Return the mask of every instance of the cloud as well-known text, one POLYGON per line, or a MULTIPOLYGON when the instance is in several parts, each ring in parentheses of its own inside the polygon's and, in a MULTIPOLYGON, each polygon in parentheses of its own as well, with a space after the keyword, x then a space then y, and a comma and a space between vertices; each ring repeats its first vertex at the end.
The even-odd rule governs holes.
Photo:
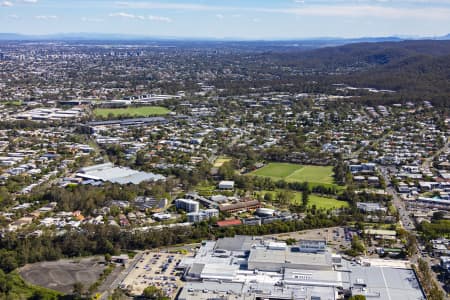
POLYGON ((120 13, 112 13, 108 15, 111 17, 117 17, 126 18, 135 19, 136 17, 136 15, 123 12, 118 12, 120 13))
POLYGON ((11 14, 7 16, 7 18, 12 19, 19 19, 19 16, 15 14, 11 14))
POLYGON ((171 9, 182 10, 205 11, 213 11, 218 10, 222 8, 226 9, 229 7, 220 6, 208 5, 188 3, 174 3, 152 2, 129 2, 119 1, 114 4, 120 7, 124 7, 136 9, 171 9))
POLYGON ((137 15, 123 12, 118 12, 120 13, 112 13, 108 15, 111 17, 117 17, 130 19, 145 20, 161 22, 164 22, 169 23, 173 20, 167 17, 160 16, 150 15, 146 17, 141 15, 137 15))
POLYGON ((34 19, 41 20, 54 20, 58 19, 58 17, 54 15, 39 15, 34 17, 36 18, 34 19))
POLYGON ((450 4, 450 0, 315 0, 311 1, 303 0, 292 0, 293 3, 303 4, 308 2, 308 4, 323 5, 334 5, 338 4, 349 5, 360 3, 364 3, 368 4, 373 3, 388 3, 398 5, 423 4, 426 4, 428 8, 435 5, 444 4, 450 4))
POLYGON ((216 18, 220 19, 224 19, 225 18, 223 14, 216 14, 216 18))
POLYGON ((80 19, 84 22, 90 22, 97 23, 104 22, 105 20, 101 18, 95 18, 87 17, 83 17, 80 19))
POLYGON ((34 4, 38 2, 38 0, 21 0, 22 2, 27 3, 34 4))
POLYGON ((0 6, 5 7, 12 7, 13 5, 13 3, 9 1, 5 1, 1 2, 0 6))
POLYGON ((394 19, 410 18, 425 19, 450 19, 450 9, 436 8, 409 8, 389 7, 377 5, 315 5, 313 6, 307 6, 299 8, 283 9, 260 9, 261 12, 275 13, 274 12, 304 16, 338 17, 374 17, 394 19))
POLYGON ((395 1, 391 0, 315 0, 313 4, 304 2, 306 0, 293 0, 292 4, 302 4, 301 6, 285 7, 272 7, 268 8, 262 7, 238 6, 223 6, 203 4, 186 3, 140 2, 126 2, 120 1, 114 3, 120 7, 126 7, 132 9, 160 9, 175 10, 198 11, 214 11, 218 12, 217 18, 222 12, 249 13, 269 13, 288 14, 306 16, 331 17, 375 17, 397 19, 405 18, 428 19, 450 19, 450 8, 446 6, 434 6, 430 4, 439 5, 450 3, 450 0, 399 0, 395 1), (428 4, 422 6, 412 5, 417 3, 428 4))
POLYGON ((172 19, 167 17, 159 16, 149 15, 148 18, 148 20, 152 21, 163 22, 169 23, 172 22, 172 19))

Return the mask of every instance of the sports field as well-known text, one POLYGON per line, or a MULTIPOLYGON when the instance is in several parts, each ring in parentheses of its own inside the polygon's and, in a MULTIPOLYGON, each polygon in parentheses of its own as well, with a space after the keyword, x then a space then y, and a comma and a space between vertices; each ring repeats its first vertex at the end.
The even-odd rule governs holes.
MULTIPOLYGON (((308 207, 311 208, 314 204, 317 209, 332 209, 345 208, 349 207, 348 202, 344 201, 337 200, 333 198, 324 197, 314 194, 309 195, 308 207)), ((302 205, 302 192, 292 192, 293 198, 291 201, 292 204, 298 205, 302 205)), ((265 193, 272 193, 272 199, 276 199, 276 196, 279 191, 262 191, 257 193, 264 197, 265 193)))
POLYGON ((141 106, 143 107, 138 107, 116 108, 98 108, 94 110, 94 115, 98 117, 106 118, 111 115, 114 117, 125 116, 127 115, 131 117, 140 117, 157 116, 166 115, 171 112, 167 108, 159 106, 141 106))
POLYGON ((268 177, 277 180, 283 179, 289 182, 304 182, 306 181, 312 184, 333 184, 333 172, 331 166, 320 166, 302 165, 287 163, 269 163, 269 164, 260 169, 254 171, 249 174, 256 176, 268 177))
MULTIPOLYGON (((315 205, 317 209, 334 209, 341 208, 345 207, 345 208, 349 207, 349 206, 348 202, 320 196, 314 194, 310 194, 312 195, 309 195, 308 207, 313 207, 311 206, 315 205)), ((302 197, 301 193, 296 193, 295 197, 293 201, 296 204, 301 204, 302 202, 302 197)))

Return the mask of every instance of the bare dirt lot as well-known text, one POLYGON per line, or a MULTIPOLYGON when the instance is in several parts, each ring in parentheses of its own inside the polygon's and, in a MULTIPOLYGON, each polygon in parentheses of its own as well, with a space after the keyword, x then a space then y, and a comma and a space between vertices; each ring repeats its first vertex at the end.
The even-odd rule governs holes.
POLYGON ((27 265, 19 270, 20 275, 24 278, 24 280, 32 284, 52 289, 65 293, 71 293, 73 289, 73 285, 77 282, 82 283, 86 289, 98 279, 105 267, 103 258, 99 257, 92 258, 88 258, 67 260, 63 260, 52 262, 43 262, 27 265))

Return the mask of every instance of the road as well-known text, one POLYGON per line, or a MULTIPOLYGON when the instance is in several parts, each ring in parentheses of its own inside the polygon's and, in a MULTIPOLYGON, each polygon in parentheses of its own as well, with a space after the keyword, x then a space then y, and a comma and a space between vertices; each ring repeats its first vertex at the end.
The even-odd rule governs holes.
MULTIPOLYGON (((390 195, 391 195, 393 200, 393 204, 397 210, 399 214, 399 220, 402 227, 408 231, 413 232, 416 230, 414 222, 409 213, 404 202, 392 186, 390 186, 386 188, 386 192, 390 195)), ((385 182, 389 183, 390 182, 388 177, 383 174, 383 175, 385 182)))
MULTIPOLYGON (((445 290, 443 288, 442 284, 438 281, 437 274, 433 271, 431 267, 436 263, 432 258, 422 256, 420 248, 419 240, 417 236, 415 224, 412 219, 406 207, 404 202, 398 194, 396 190, 391 185, 386 188, 387 193, 391 195, 393 199, 393 204, 396 208, 399 214, 399 221, 401 226, 406 230, 411 233, 415 235, 417 239, 417 245, 416 254, 410 257, 411 264, 418 265, 419 258, 423 259, 427 262, 434 279, 438 284, 442 291, 446 294, 445 290)), ((386 168, 380 167, 381 174, 384 178, 386 183, 390 182, 389 174, 386 168)), ((448 147, 448 143, 446 146, 448 147)))
POLYGON ((144 254, 144 252, 138 252, 140 253, 136 254, 132 261, 129 264, 127 268, 123 270, 111 284, 108 288, 100 297, 101 300, 107 300, 109 296, 113 293, 115 289, 119 287, 120 284, 129 273, 134 269, 136 265, 142 258, 144 254))
POLYGON ((429 169, 433 160, 443 152, 448 150, 450 146, 450 138, 447 138, 447 140, 443 147, 439 150, 433 155, 425 159, 422 164, 422 168, 425 169, 429 169))
POLYGON ((392 196, 393 204, 397 210, 399 214, 399 221, 402 227, 408 231, 414 233, 416 229, 414 222, 409 213, 404 202, 398 194, 394 187, 390 183, 390 179, 389 172, 387 168, 381 166, 379 168, 380 172, 388 186, 386 189, 387 193, 392 196))

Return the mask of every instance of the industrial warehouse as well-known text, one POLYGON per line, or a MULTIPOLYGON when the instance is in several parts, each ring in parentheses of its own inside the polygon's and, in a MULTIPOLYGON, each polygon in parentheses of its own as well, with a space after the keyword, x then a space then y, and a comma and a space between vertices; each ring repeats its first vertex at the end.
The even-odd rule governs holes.
POLYGON ((406 266, 392 261, 356 262, 344 260, 341 256, 330 253, 325 240, 301 240, 295 245, 289 246, 284 242, 249 236, 236 236, 232 238, 223 238, 216 241, 204 241, 194 257, 187 257, 182 260, 179 267, 184 268, 187 283, 179 295, 178 299, 186 300, 203 299, 309 299, 335 300, 354 295, 363 295, 372 299, 416 299, 426 299, 414 272, 406 266))
POLYGON ((78 171, 75 176, 84 180, 83 184, 96 184, 108 181, 109 182, 121 184, 138 184, 145 181, 156 181, 165 180, 165 177, 161 175, 152 173, 133 170, 129 168, 123 167, 117 167, 110 163, 106 163, 83 168, 78 171))

